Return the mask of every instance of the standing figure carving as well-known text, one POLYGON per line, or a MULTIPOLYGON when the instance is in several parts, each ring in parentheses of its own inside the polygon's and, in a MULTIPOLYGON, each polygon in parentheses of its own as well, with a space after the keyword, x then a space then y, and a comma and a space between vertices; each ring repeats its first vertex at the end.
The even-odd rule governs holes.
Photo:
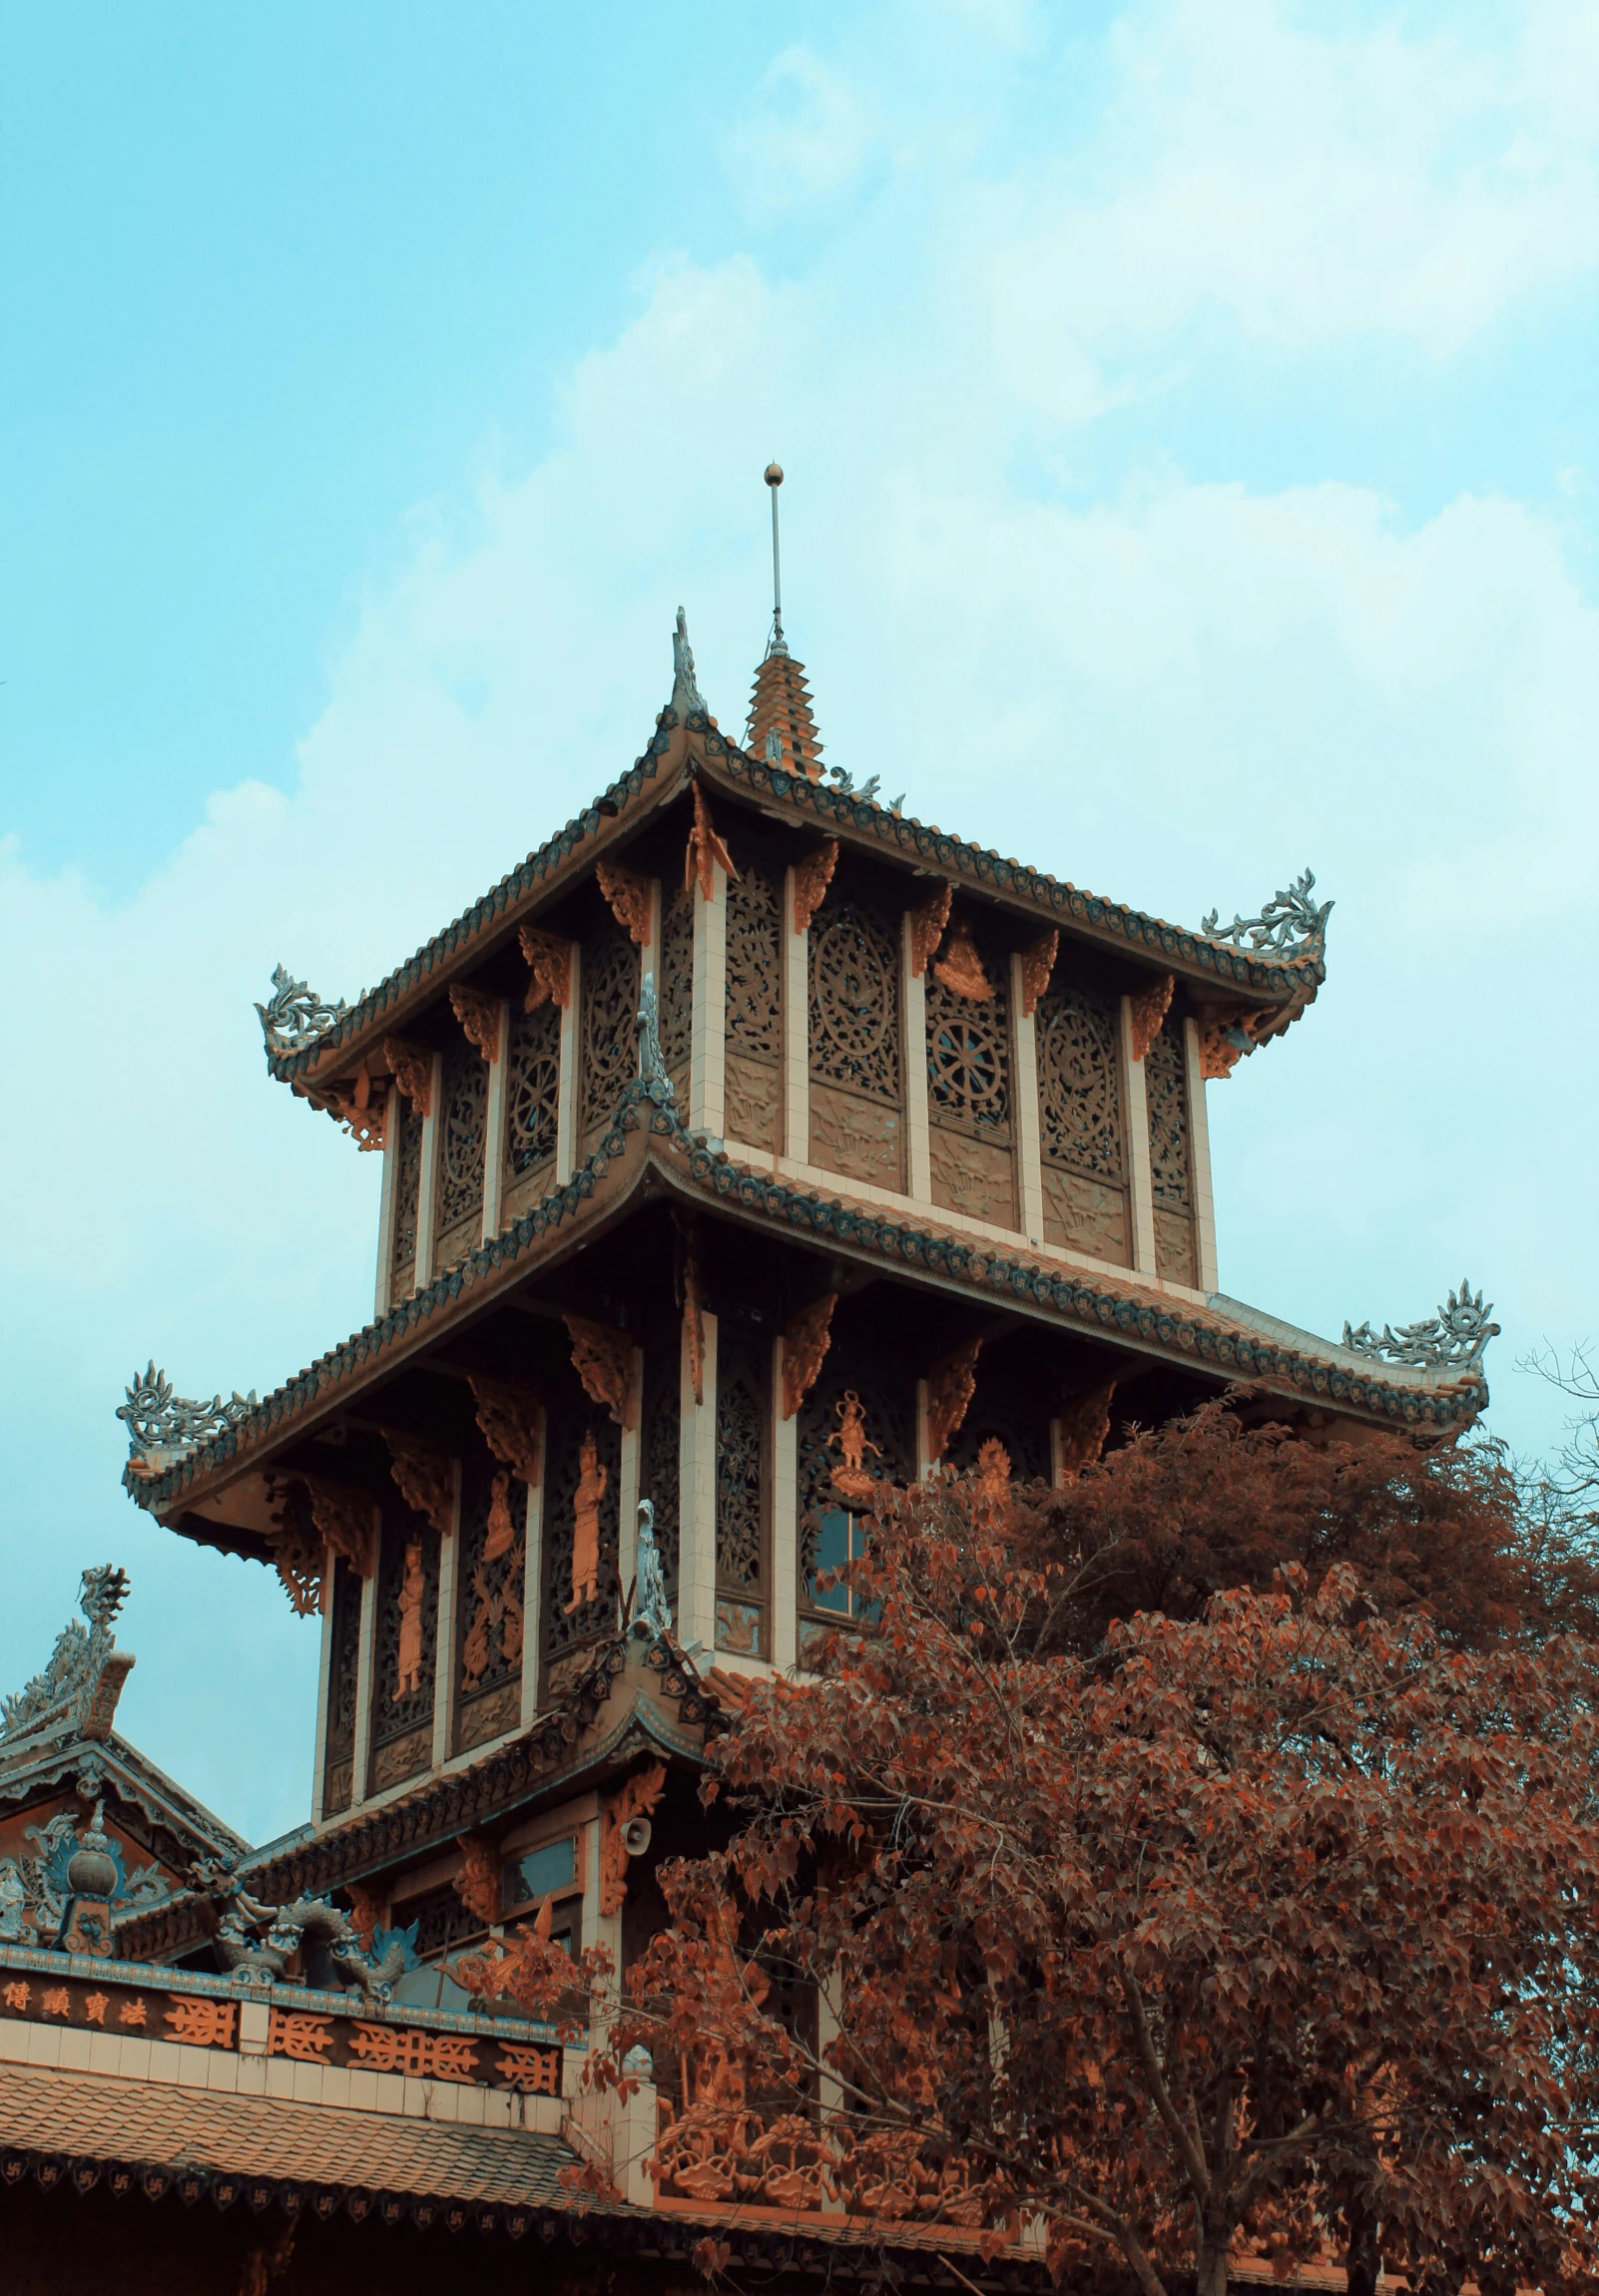
POLYGON ((864 1455, 868 1450, 881 1459, 881 1449, 866 1436, 864 1407, 855 1389, 846 1389, 835 1409, 840 1427, 826 1438, 826 1448, 838 1447, 840 1459, 832 1474, 833 1489, 852 1507, 861 1507, 869 1501, 873 1478, 864 1470, 864 1455))
POLYGON ((399 1599, 399 1630, 397 1654, 396 1683, 392 1696, 393 1702, 421 1687, 422 1644, 422 1613, 425 1580, 420 1540, 412 1540, 406 1547, 404 1572, 399 1599))
POLYGON ((585 1434, 579 1453, 580 1477, 574 1502, 574 1539, 571 1600, 563 1607, 567 1613, 598 1598, 600 1505, 608 1486, 608 1470, 599 1462, 597 1442, 592 1432, 585 1434))
POLYGON ((671 1634, 673 1622, 667 1596, 661 1556, 655 1537, 653 1502, 645 1499, 639 1503, 638 1514, 636 1588, 634 1609, 634 1625, 654 1636, 671 1634))

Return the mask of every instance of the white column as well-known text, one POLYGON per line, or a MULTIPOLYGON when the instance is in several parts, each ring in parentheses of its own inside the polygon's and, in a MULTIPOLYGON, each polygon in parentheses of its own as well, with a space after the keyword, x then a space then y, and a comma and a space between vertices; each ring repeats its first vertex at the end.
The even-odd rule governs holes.
POLYGON ((912 917, 907 911, 901 925, 901 974, 903 993, 905 1069, 905 1112, 909 1194, 918 1202, 931 1203, 930 1143, 928 1104, 928 1066, 924 976, 912 970, 912 917))
POLYGON ((795 870, 786 871, 783 895, 783 955, 784 977, 783 1012, 785 1079, 785 1155, 798 1162, 808 1161, 808 931, 795 930, 795 870))
POLYGON ((423 1120, 413 1287, 419 1292, 431 1281, 434 1267, 438 1153, 442 1122, 442 1055, 435 1053, 431 1058, 427 1116, 423 1120))
MULTIPOLYGON (((648 974, 654 977, 659 1007, 662 994, 663 926, 664 907, 662 885, 660 879, 650 879, 650 908, 648 938, 641 952, 641 976, 648 974)), ((643 1045, 641 1036, 639 1043, 639 1053, 642 1061, 643 1045)))
POLYGON ((928 1417, 928 1390, 926 1379, 917 1379, 915 1401, 917 1469, 917 1481, 925 1481, 938 1463, 931 1456, 928 1417))
POLYGON ((705 1343, 702 1403, 696 1404, 686 1331, 683 1343, 680 1394, 680 1561, 677 1633, 686 1647, 700 1641, 709 1654, 715 1645, 716 1529, 717 1460, 716 1455, 717 1319, 708 1313, 703 1316, 705 1343))
POLYGON ((499 1232, 505 1162, 505 1128, 511 1011, 509 1003, 502 999, 498 1004, 497 1057, 489 1065, 485 1119, 485 1155, 482 1238, 486 1242, 499 1232))
POLYGON ((624 1426, 620 1435, 619 1512, 619 1604, 625 1602, 637 1572, 637 1512, 640 1494, 643 1362, 641 1349, 633 1348, 630 1376, 633 1427, 624 1426))
POLYGON ((1035 1246, 1043 1241, 1043 1205, 1040 1122, 1034 1015, 1024 1012, 1024 962, 1019 954, 1010 958, 1010 990, 1013 1021, 1013 1122, 1017 1147, 1022 1231, 1035 1246))
POLYGON ((458 1594, 461 1498, 461 1465, 455 1461, 449 1532, 441 1538, 436 1634, 432 1764, 436 1768, 449 1757, 455 1682, 455 1648, 458 1594))
POLYGON ((374 1669, 376 1613, 381 1541, 374 1541, 373 1568, 371 1575, 361 1582, 361 1598, 358 1650, 355 1725, 352 1764, 351 1807, 361 1802, 367 1797, 370 1748, 372 1682, 374 1669))
POLYGON ((1131 998, 1121 998, 1120 1057, 1122 1099, 1127 1132, 1133 1235, 1133 1263, 1136 1271, 1153 1275, 1156 1271, 1153 1189, 1145 1077, 1142 1062, 1134 1057, 1131 998))
MULTIPOLYGON (((817 2055, 824 2061, 829 2047, 839 2037, 840 2025, 824 1987, 817 1987, 817 2055)), ((843 2094, 841 2085, 834 2076, 822 2070, 818 2077, 818 2100, 823 2121, 842 2110, 843 2094)), ((821 2199, 820 2212, 835 2215, 845 2214, 845 2202, 831 2196, 821 2199)))
POLYGON ((1208 1293, 1219 1290, 1218 1266, 1205 1078, 1202 1065, 1199 1027, 1192 1015, 1185 1020, 1184 1032, 1195 1210, 1199 1288, 1208 1293))
POLYGON ((319 1608, 320 1614, 320 1639, 316 1721, 311 1802, 311 1823, 321 1823, 324 1805, 326 1740, 332 1642, 335 1558, 329 1547, 324 1552, 319 1608))
POLYGON ((524 1730, 531 1725, 537 1710, 539 1666, 542 1646, 542 1542, 544 1490, 547 1478, 547 1419, 541 1408, 538 1415, 537 1437, 540 1467, 538 1482, 528 1487, 524 1537, 524 1634, 522 1658, 520 1725, 524 1730))
POLYGON ((1063 1487, 1064 1479, 1064 1459, 1061 1422, 1059 1417, 1052 1417, 1049 1424, 1050 1468, 1050 1486, 1056 1489, 1063 1487))
POLYGON ((771 1657, 777 1669, 793 1670, 798 1658, 798 1442, 799 1414, 786 1419, 783 1409, 783 1379, 786 1342, 780 1337, 773 1349, 771 1389, 773 1419, 772 1474, 771 1605, 771 1657))
POLYGON ((562 1186, 573 1176, 577 1131, 577 1061, 578 1029, 581 1007, 580 947, 575 942, 571 949, 568 1006, 560 1013, 560 1037, 555 1183, 562 1186))
POLYGON ((383 1160, 379 1220, 374 1314, 378 1317, 384 1316, 392 1303, 393 1253, 397 1202, 397 1183, 400 1130, 403 1119, 404 1102, 397 1086, 390 1084, 385 1105, 383 1140, 383 1160))
POLYGON ((713 862, 714 894, 707 902, 696 888, 694 915, 694 977, 689 1128, 722 1139, 725 1121, 725 1071, 727 874, 719 862, 713 862))

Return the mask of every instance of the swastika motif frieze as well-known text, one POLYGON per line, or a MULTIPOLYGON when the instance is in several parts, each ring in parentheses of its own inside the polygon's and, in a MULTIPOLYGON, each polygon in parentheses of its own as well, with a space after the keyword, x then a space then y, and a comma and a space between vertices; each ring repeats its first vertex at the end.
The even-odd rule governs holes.
POLYGON ((1035 1020, 1043 1159, 1053 1164, 1120 1182, 1125 1174, 1124 1133, 1120 1097, 1116 1014, 1110 1003, 1072 986, 1041 998, 1035 1020))

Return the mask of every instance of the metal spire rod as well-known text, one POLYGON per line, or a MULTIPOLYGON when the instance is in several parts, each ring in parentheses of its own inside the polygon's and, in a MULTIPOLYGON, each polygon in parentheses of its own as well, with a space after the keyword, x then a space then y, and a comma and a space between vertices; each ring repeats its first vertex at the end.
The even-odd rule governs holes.
POLYGON ((784 473, 780 464, 773 460, 764 474, 771 493, 774 573, 774 620, 773 639, 769 651, 786 652, 781 614, 781 559, 778 491, 784 480, 784 473))

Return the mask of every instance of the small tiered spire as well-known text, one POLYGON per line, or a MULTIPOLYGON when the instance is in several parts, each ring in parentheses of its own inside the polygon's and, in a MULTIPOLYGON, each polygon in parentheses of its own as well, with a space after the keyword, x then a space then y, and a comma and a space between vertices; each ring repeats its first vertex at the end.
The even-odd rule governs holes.
POLYGON ((820 748, 802 665, 790 654, 782 625, 778 491, 785 475, 776 461, 768 466, 765 476, 772 498, 774 574, 774 612, 771 636, 754 684, 745 746, 747 751, 805 774, 811 781, 820 778, 820 748))

